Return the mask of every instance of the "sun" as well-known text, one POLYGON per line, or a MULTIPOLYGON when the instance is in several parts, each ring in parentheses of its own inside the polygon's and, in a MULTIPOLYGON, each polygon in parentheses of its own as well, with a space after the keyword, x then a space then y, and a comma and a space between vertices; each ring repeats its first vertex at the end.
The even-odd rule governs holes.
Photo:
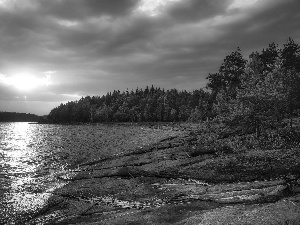
POLYGON ((40 80, 35 77, 28 75, 18 75, 16 76, 11 78, 11 82, 13 86, 20 90, 22 90, 26 91, 31 90, 39 86, 40 80))
POLYGON ((5 75, 0 76, 0 82, 1 82, 7 85, 12 86, 21 91, 30 91, 39 87, 43 86, 47 86, 51 83, 49 83, 50 76, 43 77, 39 77, 29 74, 23 73, 19 73, 21 74, 17 74, 10 77, 5 76, 5 75))

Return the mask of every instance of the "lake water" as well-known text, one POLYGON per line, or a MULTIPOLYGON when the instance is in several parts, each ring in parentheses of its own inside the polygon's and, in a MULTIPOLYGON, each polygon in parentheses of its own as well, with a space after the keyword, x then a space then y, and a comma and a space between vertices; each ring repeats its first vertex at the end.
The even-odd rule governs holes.
POLYGON ((76 167, 82 162, 90 160, 100 155, 99 150, 104 156, 107 149, 106 154, 113 152, 111 148, 117 149, 117 146, 110 145, 110 149, 105 145, 107 138, 103 141, 103 138, 107 132, 107 127, 100 125, 93 126, 87 125, 59 125, 20 123, 0 123, 0 224, 18 224, 27 220, 34 216, 34 214, 46 204, 48 199, 52 194, 54 190, 66 184, 66 182, 57 177, 70 176, 77 170, 76 167))
MULTIPOLYGON (((119 149, 110 143, 110 147, 106 146, 107 138, 103 141, 104 134, 109 134, 107 127, 100 125, 93 126, 87 125, 60 125, 38 124, 32 124, 25 122, 18 122, 16 123, 0 123, 0 224, 18 224, 30 219, 40 209, 44 206, 54 190, 66 184, 66 182, 57 178, 64 176, 72 176, 78 165, 82 162, 90 160, 100 155, 99 150, 104 155, 111 153, 112 149, 119 149)), ((113 129, 108 130, 113 131, 113 129)))
POLYGON ((41 124, 32 124, 26 122, 22 123, 0 123, 0 224, 24 224, 24 222, 35 216, 35 213, 45 205, 55 189, 67 184, 67 182, 58 177, 69 177, 75 175, 79 169, 79 165, 84 162, 96 160, 104 157, 121 154, 132 151, 136 148, 153 143, 155 143, 159 140, 177 134, 172 129, 168 130, 152 129, 146 127, 140 126, 108 125, 99 124, 87 125, 63 125, 41 124))
POLYGON ((0 224, 15 224, 22 218, 23 221, 30 217, 45 204, 47 200, 51 195, 52 191, 65 183, 57 179, 57 174, 67 172, 68 161, 64 160, 67 146, 62 144, 62 133, 65 131, 60 126, 52 125, 44 125, 24 123, 0 123, 0 224))

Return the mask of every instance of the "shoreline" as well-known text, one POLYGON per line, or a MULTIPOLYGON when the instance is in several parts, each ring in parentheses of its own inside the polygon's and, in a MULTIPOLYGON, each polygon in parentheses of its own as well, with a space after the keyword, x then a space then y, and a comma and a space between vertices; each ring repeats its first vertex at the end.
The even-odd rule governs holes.
MULTIPOLYGON (((190 221, 201 221, 205 224, 215 224, 216 218, 225 223, 230 221, 230 224, 249 224, 245 219, 243 223, 237 223, 239 218, 251 215, 251 220, 257 221, 267 219, 266 224, 273 224, 276 210, 281 209, 284 213, 288 206, 292 212, 279 219, 282 223, 286 221, 300 221, 300 179, 299 175, 300 155, 299 151, 291 149, 265 150, 252 150, 241 152, 229 152, 202 144, 203 133, 182 129, 178 129, 176 134, 166 136, 148 145, 120 152, 78 164, 78 171, 74 177, 63 176, 59 178, 70 182, 65 186, 55 191, 47 206, 30 221, 45 219, 55 213, 61 213, 61 217, 48 222, 59 224, 77 223, 92 224, 97 221, 103 224, 121 224, 118 216, 127 215, 122 219, 127 223, 134 220, 136 224, 199 224, 190 221), (228 220, 229 213, 227 205, 231 207, 231 213, 235 212, 236 216, 228 220), (260 209, 264 209, 265 214, 256 213, 260 209), (210 223, 203 221, 204 214, 210 223), (176 215, 173 213, 180 209, 180 213, 176 215), (146 218, 150 218, 149 223, 145 222, 146 218)), ((117 124, 116 129, 132 129, 132 125, 117 124)), ((146 131, 141 130, 146 137, 148 132, 157 130, 152 126, 146 131)), ((173 127, 168 127, 167 131, 172 131, 173 127)), ((142 140, 137 136, 137 144, 142 140)))

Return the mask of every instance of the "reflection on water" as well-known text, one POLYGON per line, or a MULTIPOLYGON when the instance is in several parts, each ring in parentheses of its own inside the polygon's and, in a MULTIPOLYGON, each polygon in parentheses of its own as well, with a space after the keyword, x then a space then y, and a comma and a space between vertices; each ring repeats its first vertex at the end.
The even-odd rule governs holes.
POLYGON ((55 127, 47 125, 32 124, 26 123, 0 123, 0 224, 18 224, 21 218, 29 219, 37 209, 41 208, 50 196, 53 190, 64 184, 63 182, 56 179, 56 174, 63 172, 66 165, 57 159, 57 155, 59 155, 59 148, 55 147, 60 139, 55 134, 55 127))
MULTIPOLYGON (((24 224, 24 221, 29 220, 34 217, 36 212, 43 207, 56 189, 66 184, 68 180, 75 176, 78 170, 78 165, 90 161, 104 157, 111 156, 117 153, 133 150, 141 140, 140 137, 147 136, 142 133, 138 137, 135 135, 137 130, 140 132, 140 128, 122 129, 117 126, 113 127, 101 125, 56 125, 40 124, 18 123, 0 123, 0 224, 24 224), (126 137, 126 144, 124 144, 124 137, 126 137)), ((148 135, 149 130, 141 130, 148 135)), ((149 140, 145 138, 145 143, 149 140)))

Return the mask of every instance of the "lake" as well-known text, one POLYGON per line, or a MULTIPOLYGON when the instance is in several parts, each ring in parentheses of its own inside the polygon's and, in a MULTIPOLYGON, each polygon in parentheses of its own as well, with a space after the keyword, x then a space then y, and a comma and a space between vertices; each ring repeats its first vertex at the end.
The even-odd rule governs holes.
POLYGON ((19 217, 28 217, 38 209, 43 206, 53 190, 65 183, 56 178, 58 173, 63 173, 67 170, 68 162, 63 159, 69 146, 62 140, 62 134, 67 131, 56 125, 44 125, 24 123, 0 123, 0 181, 1 185, 0 190, 0 224, 8 223, 12 224, 18 221, 19 217))
POLYGON ((113 155, 122 154, 151 143, 154 143, 165 136, 168 137, 173 131, 168 131, 161 129, 152 129, 140 126, 108 125, 95 124, 93 125, 63 125, 41 124, 32 124, 25 122, 15 123, 0 123, 0 224, 16 224, 28 220, 35 215, 35 213, 45 205, 55 189, 60 188, 68 183, 58 177, 73 176, 79 169, 80 164, 113 155))

